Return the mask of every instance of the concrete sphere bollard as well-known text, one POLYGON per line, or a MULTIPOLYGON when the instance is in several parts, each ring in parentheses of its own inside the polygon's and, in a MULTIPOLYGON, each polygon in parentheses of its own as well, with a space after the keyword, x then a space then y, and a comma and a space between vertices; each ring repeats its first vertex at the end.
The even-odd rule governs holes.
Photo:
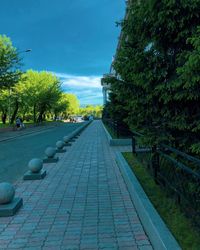
POLYGON ((59 149, 63 149, 64 145, 64 142, 62 141, 57 141, 56 143, 56 147, 59 149))
POLYGON ((2 204, 6 204, 11 202, 13 199, 15 195, 15 190, 13 186, 9 183, 5 182, 1 182, 3 183, 0 183, 0 205, 2 204))
POLYGON ((68 143, 69 141, 69 137, 68 136, 64 136, 63 139, 65 143, 68 143))
POLYGON ((49 158, 53 158, 55 156, 56 152, 55 148, 51 147, 48 147, 45 151, 46 156, 49 158))
POLYGON ((43 161, 41 159, 35 158, 31 160, 30 160, 28 164, 28 168, 30 169, 32 173, 39 173, 43 166, 43 161))

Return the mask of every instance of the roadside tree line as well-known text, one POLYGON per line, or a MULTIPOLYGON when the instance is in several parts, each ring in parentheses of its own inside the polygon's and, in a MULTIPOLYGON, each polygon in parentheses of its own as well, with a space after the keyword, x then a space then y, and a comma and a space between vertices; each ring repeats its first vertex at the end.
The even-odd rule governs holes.
POLYGON ((107 76, 102 79, 103 82, 111 84, 110 101, 104 110, 104 115, 113 119, 122 121, 127 124, 131 129, 145 134, 144 140, 151 145, 160 141, 164 141, 190 153, 200 154, 200 37, 200 11, 199 13, 200 0, 190 0, 170 1, 166 0, 156 1, 153 0, 141 1, 132 0, 127 6, 127 14, 125 19, 120 23, 122 30, 120 41, 112 67, 115 73, 107 76))
POLYGON ((41 122, 47 118, 51 118, 59 116, 68 117, 70 113, 73 113, 75 109, 79 107, 79 103, 77 99, 74 95, 62 92, 60 80, 56 76, 51 73, 43 71, 39 72, 31 70, 29 70, 22 74, 19 80, 19 82, 7 88, 2 88, 0 91, 0 109, 2 116, 2 121, 4 124, 9 117, 10 123, 13 124, 16 118, 16 116, 20 116, 24 120, 36 122, 41 122), (70 107, 73 105, 73 109, 70 107))
POLYGON ((80 105, 76 95, 69 93, 64 93, 62 89, 62 84, 57 76, 50 72, 44 71, 39 72, 31 70, 25 72, 21 71, 22 63, 21 53, 13 46, 11 41, 8 37, 0 35, 0 111, 2 123, 10 122, 10 124, 13 124, 18 116, 22 118, 22 120, 31 121, 35 123, 48 119, 52 119, 58 117, 67 118, 71 115, 80 114, 88 115, 88 112, 99 113, 98 108, 90 106, 90 111, 88 107, 80 109, 80 105))
POLYGON ((84 107, 80 107, 79 112, 80 115, 84 116, 88 116, 93 115, 93 117, 97 118, 101 118, 102 114, 103 107, 101 106, 103 105, 95 105, 97 106, 91 105, 87 105, 84 107))

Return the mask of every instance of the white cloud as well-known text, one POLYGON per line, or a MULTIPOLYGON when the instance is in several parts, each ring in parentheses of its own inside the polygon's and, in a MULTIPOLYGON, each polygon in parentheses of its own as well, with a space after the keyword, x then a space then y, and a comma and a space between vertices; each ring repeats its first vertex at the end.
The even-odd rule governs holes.
POLYGON ((63 73, 58 73, 54 72, 55 75, 60 78, 63 83, 64 88, 65 87, 69 86, 72 87, 72 86, 76 87, 82 87, 97 88, 101 88, 101 82, 100 84, 101 76, 79 76, 71 75, 63 73))
POLYGON ((53 72, 57 77, 59 77, 62 83, 62 87, 64 91, 77 95, 81 105, 94 104, 94 105, 101 104, 102 104, 103 99, 102 94, 102 87, 100 82, 101 76, 79 76, 67 74, 63 73, 53 72))

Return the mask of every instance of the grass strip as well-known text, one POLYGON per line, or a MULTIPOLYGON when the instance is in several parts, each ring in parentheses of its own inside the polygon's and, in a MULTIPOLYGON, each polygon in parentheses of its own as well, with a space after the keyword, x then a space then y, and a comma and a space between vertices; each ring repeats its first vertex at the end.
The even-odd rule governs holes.
POLYGON ((197 230, 192 224, 189 218, 186 217, 181 211, 179 206, 174 199, 170 198, 164 190, 160 186, 155 183, 153 178, 148 171, 137 159, 132 153, 123 153, 124 156, 138 180, 142 186, 145 192, 154 206, 157 211, 172 233, 180 245, 182 249, 187 250, 200 250, 200 234, 197 230))

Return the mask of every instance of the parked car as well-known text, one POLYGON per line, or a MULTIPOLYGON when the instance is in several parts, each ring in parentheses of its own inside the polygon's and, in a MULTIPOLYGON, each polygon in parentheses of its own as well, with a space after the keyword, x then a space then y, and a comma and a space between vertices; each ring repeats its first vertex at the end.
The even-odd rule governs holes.
POLYGON ((76 122, 79 122, 77 123, 82 122, 83 122, 82 116, 77 116, 76 118, 76 122))
POLYGON ((77 122, 75 123, 83 122, 83 120, 82 116, 71 116, 70 119, 71 122, 77 122))

